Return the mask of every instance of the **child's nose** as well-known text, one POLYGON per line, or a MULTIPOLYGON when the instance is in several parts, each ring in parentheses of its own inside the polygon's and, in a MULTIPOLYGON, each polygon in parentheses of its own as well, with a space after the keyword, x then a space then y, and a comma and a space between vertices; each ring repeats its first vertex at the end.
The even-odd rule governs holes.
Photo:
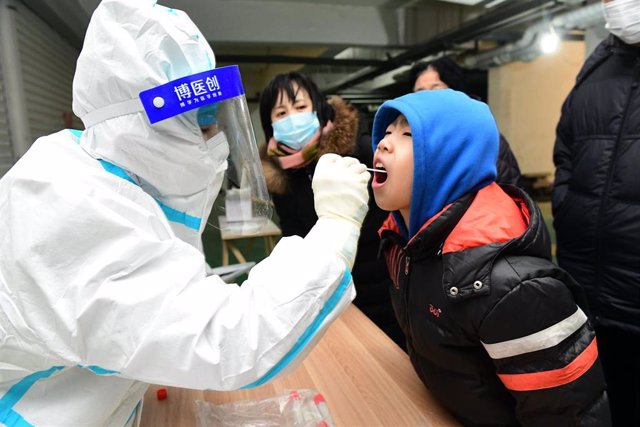
POLYGON ((377 150, 385 151, 389 151, 389 146, 385 136, 379 143, 377 147, 377 150))

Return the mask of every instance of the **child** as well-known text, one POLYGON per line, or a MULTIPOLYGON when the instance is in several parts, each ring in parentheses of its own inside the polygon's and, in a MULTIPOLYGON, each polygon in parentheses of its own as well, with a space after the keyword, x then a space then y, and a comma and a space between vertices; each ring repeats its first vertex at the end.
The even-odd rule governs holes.
POLYGON ((609 408, 594 332, 583 310, 577 306, 569 288, 575 284, 567 274, 551 262, 549 238, 539 211, 528 195, 516 187, 495 184, 499 133, 488 106, 457 91, 446 89, 413 93, 384 103, 376 114, 373 126, 374 168, 387 170, 374 173, 373 188, 376 204, 391 213, 379 232, 394 286, 391 290, 395 314, 406 336, 409 356, 418 375, 435 396, 465 425, 529 425, 552 426, 585 425, 610 426, 609 408))

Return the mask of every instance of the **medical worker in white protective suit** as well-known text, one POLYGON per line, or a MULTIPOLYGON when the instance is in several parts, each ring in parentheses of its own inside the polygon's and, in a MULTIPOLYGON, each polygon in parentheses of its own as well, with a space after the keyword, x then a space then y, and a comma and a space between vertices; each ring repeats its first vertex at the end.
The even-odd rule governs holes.
MULTIPOLYGON (((87 127, 83 132, 66 130, 38 139, 31 148, 0 181, 0 424, 23 426, 123 426, 138 423, 142 397, 149 383, 189 388, 227 390, 257 386, 294 367, 355 296, 349 270, 354 258, 360 225, 366 213, 368 172, 356 160, 328 154, 319 161, 313 181, 318 222, 306 237, 282 238, 270 256, 256 266, 242 286, 224 283, 218 276, 206 276, 200 240, 208 214, 222 184, 228 157, 237 151, 246 159, 248 147, 237 147, 244 129, 246 103, 234 77, 236 68, 213 75, 214 55, 203 36, 184 13, 157 5, 151 0, 103 0, 93 15, 78 62, 73 87, 73 109, 87 127), (214 94, 220 101, 218 131, 212 139, 203 138, 193 103, 199 90, 199 102, 206 105, 214 94)), ((245 170, 235 166, 236 179, 250 181, 245 170)))

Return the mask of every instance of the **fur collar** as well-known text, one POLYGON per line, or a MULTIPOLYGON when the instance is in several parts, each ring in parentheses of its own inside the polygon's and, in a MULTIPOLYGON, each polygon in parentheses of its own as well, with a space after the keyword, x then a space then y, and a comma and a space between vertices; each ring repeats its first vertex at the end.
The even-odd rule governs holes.
MULTIPOLYGON (((322 139, 319 149, 319 157, 324 154, 329 153, 334 153, 342 155, 352 155, 355 151, 356 153, 359 121, 358 112, 356 108, 339 97, 332 97, 328 101, 335 111, 334 129, 322 139)), ((286 194, 289 190, 290 170, 283 170, 266 154, 267 150, 266 143, 260 147, 260 155, 268 191, 277 194, 286 194)), ((310 165, 311 168, 315 167, 315 162, 310 165)))

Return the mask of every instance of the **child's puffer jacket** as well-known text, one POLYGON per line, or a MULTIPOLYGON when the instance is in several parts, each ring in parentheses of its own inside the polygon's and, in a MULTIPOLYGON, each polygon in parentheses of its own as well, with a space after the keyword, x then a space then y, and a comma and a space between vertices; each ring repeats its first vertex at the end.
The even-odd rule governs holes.
POLYGON ((382 244, 394 286, 391 291, 395 313, 406 336, 409 355, 417 373, 436 398, 466 425, 610 426, 609 406, 594 333, 575 283, 569 275, 550 261, 549 237, 539 211, 527 194, 515 187, 493 184, 458 199, 428 221, 409 243, 402 237, 392 214, 381 230, 382 244), (514 218, 523 223, 517 234, 513 237, 514 218))

